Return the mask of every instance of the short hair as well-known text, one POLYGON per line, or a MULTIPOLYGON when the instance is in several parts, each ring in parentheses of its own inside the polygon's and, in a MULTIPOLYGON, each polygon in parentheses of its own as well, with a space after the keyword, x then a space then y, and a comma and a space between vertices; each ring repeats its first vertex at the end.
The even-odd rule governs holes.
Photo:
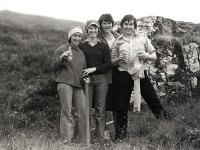
POLYGON ((112 23, 112 26, 114 26, 114 22, 113 18, 111 14, 107 13, 108 14, 102 14, 99 19, 98 21, 100 25, 101 28, 101 26, 103 21, 110 22, 112 23))
POLYGON ((123 24, 124 22, 133 20, 134 22, 134 27, 136 30, 137 26, 137 21, 135 17, 133 15, 129 14, 127 15, 125 15, 122 19, 120 23, 120 25, 123 29, 123 24))

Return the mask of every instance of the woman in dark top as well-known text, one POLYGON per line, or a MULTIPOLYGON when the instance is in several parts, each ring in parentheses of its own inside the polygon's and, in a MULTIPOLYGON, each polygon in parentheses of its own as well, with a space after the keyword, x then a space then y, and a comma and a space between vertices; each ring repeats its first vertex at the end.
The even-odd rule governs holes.
POLYGON ((92 105, 95 109, 95 122, 96 120, 95 137, 98 138, 103 139, 104 132, 105 128, 105 104, 108 88, 108 84, 107 82, 105 73, 111 68, 111 61, 109 49, 108 45, 100 41, 97 37, 97 36, 99 32, 99 23, 93 20, 90 20, 86 22, 85 30, 88 35, 88 38, 82 43, 79 44, 80 49, 83 51, 84 55, 85 55, 87 68, 83 70, 83 75, 85 76, 89 76, 90 80, 89 87, 89 91, 90 111, 92 107, 92 105))

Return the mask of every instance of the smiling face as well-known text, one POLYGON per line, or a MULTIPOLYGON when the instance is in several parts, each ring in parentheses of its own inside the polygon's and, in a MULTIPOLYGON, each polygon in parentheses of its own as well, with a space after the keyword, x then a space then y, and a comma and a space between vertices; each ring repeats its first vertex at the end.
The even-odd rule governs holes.
POLYGON ((103 21, 101 25, 101 27, 104 33, 105 32, 110 32, 112 28, 112 22, 103 21))
POLYGON ((77 46, 81 40, 82 36, 82 34, 78 32, 77 32, 73 34, 72 33, 71 40, 71 44, 77 46))
POLYGON ((87 31, 89 36, 93 38, 97 37, 99 28, 95 25, 91 25, 88 27, 88 31, 87 31))
POLYGON ((124 22, 122 27, 123 29, 123 34, 128 35, 130 35, 134 33, 135 31, 134 20, 128 20, 124 22))

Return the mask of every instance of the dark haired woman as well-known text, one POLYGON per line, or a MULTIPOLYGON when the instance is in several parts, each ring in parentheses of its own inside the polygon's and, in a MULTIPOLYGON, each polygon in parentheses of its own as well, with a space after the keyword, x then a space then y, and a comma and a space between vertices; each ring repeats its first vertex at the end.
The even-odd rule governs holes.
POLYGON ((113 97, 114 99, 114 108, 116 115, 116 131, 115 139, 124 139, 127 135, 127 127, 128 111, 130 100, 131 95, 133 87, 137 85, 138 89, 136 95, 141 95, 147 103, 156 118, 160 118, 171 119, 169 115, 165 110, 160 103, 152 84, 149 79, 146 72, 146 61, 153 61, 157 59, 156 55, 155 50, 150 41, 145 34, 137 33, 136 30, 137 26, 137 22, 133 15, 125 15, 119 24, 122 28, 122 35, 117 38, 114 42, 112 46, 112 50, 111 55, 113 65, 117 67, 113 80, 113 84, 115 92, 113 97), (140 81, 135 83, 135 80, 140 81))
MULTIPOLYGON (((111 47, 114 41, 119 35, 118 33, 113 31, 114 21, 112 15, 108 13, 101 15, 98 20, 100 27, 101 31, 98 37, 104 43, 108 45, 110 49, 110 54, 111 52, 111 47)), ((113 88, 112 73, 114 68, 112 68, 106 72, 106 78, 109 86, 108 91, 106 102, 106 110, 109 111, 113 111, 113 102, 114 99, 112 98, 113 92, 113 88)), ((110 137, 109 133, 105 125, 105 130, 104 137, 105 139, 109 139, 110 137)), ((113 112, 113 120, 115 120, 115 113, 113 112)), ((115 121, 114 122, 114 129, 115 127, 115 121)))

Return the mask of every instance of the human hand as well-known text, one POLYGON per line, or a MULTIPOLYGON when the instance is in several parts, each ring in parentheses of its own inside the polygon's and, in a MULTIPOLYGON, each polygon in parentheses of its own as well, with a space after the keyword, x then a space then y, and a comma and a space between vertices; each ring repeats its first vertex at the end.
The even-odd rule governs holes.
POLYGON ((86 75, 83 79, 85 83, 90 83, 90 78, 87 76, 86 75))
POLYGON ((70 51, 66 51, 59 57, 62 59, 65 57, 72 56, 72 52, 70 51))
POLYGON ((144 51, 138 51, 137 55, 140 60, 145 60, 149 59, 150 54, 144 51))
POLYGON ((87 76, 92 73, 96 71, 96 68, 94 67, 92 68, 88 68, 83 70, 83 77, 87 76))
POLYGON ((127 58, 127 51, 124 50, 120 52, 119 59, 122 61, 126 62, 127 58))

